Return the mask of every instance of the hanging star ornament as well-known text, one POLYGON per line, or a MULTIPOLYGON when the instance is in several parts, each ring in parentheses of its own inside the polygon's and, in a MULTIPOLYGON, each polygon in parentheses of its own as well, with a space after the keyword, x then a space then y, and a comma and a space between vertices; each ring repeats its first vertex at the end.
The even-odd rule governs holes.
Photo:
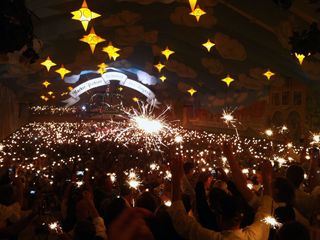
POLYGON ((124 90, 123 89, 122 87, 118 87, 118 89, 120 92, 124 90))
POLYGON ((198 5, 196 8, 192 10, 189 14, 194 16, 196 19, 198 23, 199 21, 201 16, 205 14, 206 14, 206 12, 202 10, 198 5))
POLYGON ((206 51, 210 52, 211 48, 216 45, 209 40, 211 39, 208 39, 207 42, 202 44, 202 46, 203 46, 208 50, 206 51))
POLYGON ((160 62, 157 64, 153 66, 159 71, 157 72, 161 72, 161 70, 166 66, 164 65, 160 62))
POLYGON ((303 54, 295 53, 295 56, 298 60, 300 64, 301 66, 303 62, 305 57, 307 57, 303 54))
POLYGON ((61 65, 61 67, 54 72, 57 72, 59 75, 60 73, 61 79, 64 79, 64 76, 69 73, 72 71, 70 71, 63 66, 65 65, 61 65))
POLYGON ((192 88, 187 91, 190 95, 191 96, 192 96, 198 91, 193 88, 192 88))
POLYGON ((196 5, 197 5, 197 0, 189 0, 189 3, 191 10, 194 10, 196 5))
POLYGON ((222 79, 223 83, 224 81, 229 88, 230 84, 235 80, 232 78, 231 78, 229 74, 228 74, 226 78, 222 79))
POLYGON ((139 98, 135 97, 131 99, 135 102, 139 102, 139 98))
POLYGON ((43 87, 44 85, 46 89, 51 83, 47 81, 45 81, 42 83, 43 87))
POLYGON ((85 0, 82 4, 81 8, 79 10, 71 12, 72 16, 73 15, 72 19, 77 20, 81 22, 84 29, 86 32, 89 23, 91 20, 97 18, 101 16, 100 14, 93 12, 88 8, 86 1, 85 0))
POLYGON ((102 42, 107 41, 105 39, 100 37, 101 36, 96 35, 96 34, 93 27, 92 26, 90 33, 88 35, 84 35, 82 39, 79 40, 88 44, 89 44, 92 53, 94 53, 96 45, 102 42))
POLYGON ((121 56, 118 53, 119 50, 120 52, 120 49, 113 46, 111 42, 109 42, 108 46, 103 48, 103 50, 102 51, 107 53, 109 57, 110 61, 112 58, 114 61, 118 58, 117 57, 121 56))
POLYGON ((98 70, 96 71, 102 75, 106 72, 107 72, 106 67, 107 69, 108 65, 104 63, 102 63, 98 65, 98 70))
POLYGON ((166 49, 161 52, 163 56, 164 55, 168 61, 168 58, 169 60, 170 55, 174 54, 175 52, 171 50, 167 47, 166 48, 166 49))
POLYGON ((52 96, 50 95, 53 95, 53 92, 51 91, 49 91, 48 94, 48 95, 52 96))
POLYGON ((167 79, 163 74, 159 79, 163 82, 167 79))
POLYGON ((264 73, 262 74, 267 77, 268 80, 270 80, 273 75, 274 77, 275 73, 274 73, 269 70, 264 73))
POLYGON ((40 64, 44 66, 45 66, 48 72, 50 71, 51 67, 56 66, 56 64, 55 63, 51 61, 50 57, 48 56, 46 60, 40 64))

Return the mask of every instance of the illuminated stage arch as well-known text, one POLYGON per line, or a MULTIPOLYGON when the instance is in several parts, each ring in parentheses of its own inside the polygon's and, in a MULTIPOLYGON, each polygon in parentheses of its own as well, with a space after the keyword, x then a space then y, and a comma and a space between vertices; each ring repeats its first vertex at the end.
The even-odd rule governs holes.
POLYGON ((134 90, 139 92, 147 98, 147 102, 151 103, 156 105, 158 102, 156 98, 154 93, 148 88, 142 84, 136 81, 129 78, 126 74, 118 72, 107 72, 100 76, 100 77, 89 80, 79 85, 69 92, 70 98, 67 99, 62 102, 66 103, 66 107, 69 107, 75 104, 80 100, 80 96, 84 93, 92 89, 97 87, 109 85, 111 81, 119 81, 119 85, 130 88, 134 90))

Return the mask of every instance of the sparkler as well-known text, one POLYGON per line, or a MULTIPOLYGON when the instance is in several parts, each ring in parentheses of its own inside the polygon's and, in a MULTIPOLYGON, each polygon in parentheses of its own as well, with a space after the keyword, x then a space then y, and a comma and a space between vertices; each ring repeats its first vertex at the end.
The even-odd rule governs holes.
POLYGON ((271 129, 267 129, 266 131, 265 129, 265 134, 269 137, 273 136, 273 131, 271 129))
POLYGON ((312 139, 311 144, 319 146, 320 144, 320 133, 312 133, 312 139))
POLYGON ((175 142, 178 143, 182 143, 183 141, 183 137, 179 135, 175 137, 175 142))
POLYGON ((140 186, 142 182, 141 181, 138 175, 131 169, 128 175, 128 179, 127 182, 130 187, 137 190, 140 186))
POLYGON ((237 129, 236 124, 237 120, 233 115, 233 114, 236 109, 236 108, 232 110, 226 109, 224 109, 223 112, 221 119, 225 121, 224 122, 227 126, 231 126, 230 125, 234 128, 236 132, 237 138, 239 138, 238 130, 237 129))
POLYGON ((54 222, 48 224, 49 229, 58 233, 61 233, 62 231, 62 229, 58 221, 54 222))
POLYGON ((266 217, 265 217, 262 221, 267 224, 274 229, 280 228, 283 225, 277 221, 273 216, 268 216, 266 217))
POLYGON ((170 132, 172 132, 172 129, 166 121, 166 113, 172 108, 168 106, 159 116, 154 114, 154 104, 145 104, 141 102, 137 102, 138 104, 138 109, 132 108, 129 111, 123 110, 126 115, 125 119, 127 120, 128 126, 123 129, 118 135, 117 140, 124 140, 122 137, 127 134, 131 135, 131 138, 125 140, 132 140, 135 142, 140 142, 142 139, 145 144, 145 146, 148 151, 152 149, 160 151, 160 145, 166 146, 163 141, 163 137, 170 132))

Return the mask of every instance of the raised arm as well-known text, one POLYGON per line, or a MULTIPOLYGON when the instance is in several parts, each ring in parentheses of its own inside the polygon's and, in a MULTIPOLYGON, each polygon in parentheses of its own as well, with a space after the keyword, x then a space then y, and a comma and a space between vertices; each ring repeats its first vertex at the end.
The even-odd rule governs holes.
POLYGON ((232 152, 231 146, 230 144, 225 142, 223 145, 223 151, 227 159, 230 166, 233 180, 237 188, 245 199, 249 202, 254 198, 254 194, 247 186, 247 181, 241 170, 241 168, 239 164, 235 159, 232 152))
POLYGON ((174 158, 171 163, 172 181, 172 197, 173 205, 167 210, 172 220, 175 229, 180 236, 185 239, 200 240, 205 240, 203 239, 210 240, 221 239, 220 233, 203 228, 194 218, 188 216, 181 200, 181 192, 180 185, 183 173, 182 163, 181 159, 174 158))

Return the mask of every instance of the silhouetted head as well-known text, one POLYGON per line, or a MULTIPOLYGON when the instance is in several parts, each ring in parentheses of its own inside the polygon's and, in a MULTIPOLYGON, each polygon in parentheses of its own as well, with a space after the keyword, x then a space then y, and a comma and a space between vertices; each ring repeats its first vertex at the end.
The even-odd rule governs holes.
POLYGON ((296 165, 292 165, 287 169, 286 173, 286 177, 295 188, 298 189, 302 183, 304 179, 304 169, 300 166, 296 165))

